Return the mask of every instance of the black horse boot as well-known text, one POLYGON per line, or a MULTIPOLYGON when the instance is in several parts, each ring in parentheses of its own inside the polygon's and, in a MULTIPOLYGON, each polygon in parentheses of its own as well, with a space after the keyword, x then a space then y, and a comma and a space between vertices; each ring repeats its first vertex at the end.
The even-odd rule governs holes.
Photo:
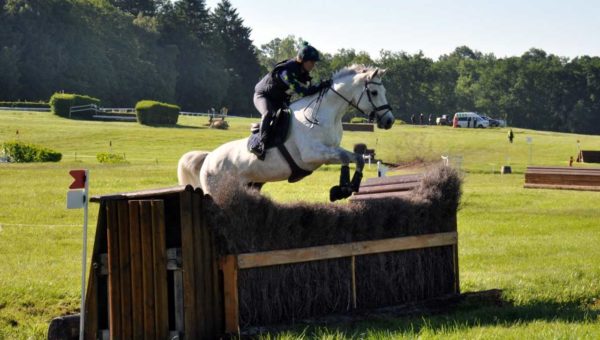
POLYGON ((333 202, 337 200, 346 198, 350 197, 352 193, 352 189, 350 185, 350 179, 349 166, 344 164, 341 168, 340 179, 340 185, 334 186, 330 189, 330 201, 333 202))

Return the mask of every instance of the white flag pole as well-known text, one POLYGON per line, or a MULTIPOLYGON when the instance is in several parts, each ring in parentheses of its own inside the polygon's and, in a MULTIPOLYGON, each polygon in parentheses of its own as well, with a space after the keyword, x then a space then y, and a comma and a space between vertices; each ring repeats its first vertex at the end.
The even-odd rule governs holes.
POLYGON ((85 311, 85 300, 86 278, 87 247, 87 235, 88 213, 88 206, 89 198, 88 200, 89 184, 89 170, 85 170, 85 176, 84 203, 84 215, 83 234, 82 267, 81 290, 80 327, 79 339, 84 340, 85 311))

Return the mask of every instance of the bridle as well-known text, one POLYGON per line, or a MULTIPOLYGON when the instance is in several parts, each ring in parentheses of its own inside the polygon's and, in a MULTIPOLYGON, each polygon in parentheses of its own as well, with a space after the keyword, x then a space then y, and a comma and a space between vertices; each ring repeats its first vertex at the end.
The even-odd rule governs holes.
POLYGON ((377 118, 378 122, 383 115, 392 110, 391 106, 388 104, 377 106, 373 103, 372 97, 368 87, 368 85, 372 84, 377 85, 384 85, 379 82, 369 81, 365 81, 363 90, 356 103, 356 104, 349 100, 331 86, 329 89, 331 90, 349 104, 355 108, 360 112, 368 117, 370 121, 373 121, 373 118, 377 118), (366 91, 369 103, 373 106, 373 110, 368 114, 359 107, 359 104, 363 97, 366 91), (387 110, 381 115, 377 115, 378 111, 387 110))

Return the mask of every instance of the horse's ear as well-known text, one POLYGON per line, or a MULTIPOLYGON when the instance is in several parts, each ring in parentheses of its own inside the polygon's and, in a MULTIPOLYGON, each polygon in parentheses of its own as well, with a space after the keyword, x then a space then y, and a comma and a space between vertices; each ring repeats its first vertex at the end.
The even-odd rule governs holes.
POLYGON ((379 69, 379 76, 380 78, 384 76, 384 75, 387 71, 387 69, 379 69))
POLYGON ((382 77, 384 72, 386 71, 378 68, 376 68, 368 77, 369 80, 371 80, 377 76, 382 77))

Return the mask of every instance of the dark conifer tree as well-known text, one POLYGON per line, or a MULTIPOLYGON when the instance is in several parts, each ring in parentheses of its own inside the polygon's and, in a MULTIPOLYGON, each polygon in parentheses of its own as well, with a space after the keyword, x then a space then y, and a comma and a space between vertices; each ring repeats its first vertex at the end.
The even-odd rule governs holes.
POLYGON ((228 74, 229 84, 227 88, 226 95, 223 101, 223 105, 229 108, 232 112, 242 115, 248 115, 255 110, 252 102, 252 98, 254 87, 260 76, 260 68, 256 51, 250 38, 251 29, 245 26, 237 11, 228 0, 222 0, 214 10, 211 16, 212 29, 215 37, 215 44, 223 58, 225 69, 228 74))

